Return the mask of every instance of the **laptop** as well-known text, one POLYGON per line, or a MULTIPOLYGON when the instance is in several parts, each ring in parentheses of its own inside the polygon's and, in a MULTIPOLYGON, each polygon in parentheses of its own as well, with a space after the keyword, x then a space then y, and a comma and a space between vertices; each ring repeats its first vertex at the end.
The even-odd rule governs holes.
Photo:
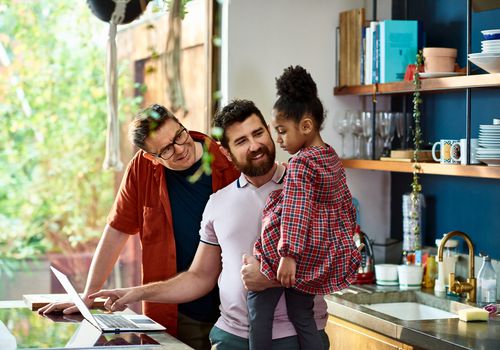
POLYGON ((75 289, 65 274, 51 266, 50 267, 52 271, 85 319, 95 327, 103 332, 112 332, 116 333, 123 332, 152 331, 161 331, 166 329, 166 328, 145 315, 133 314, 125 314, 121 315, 111 314, 92 314, 75 289))

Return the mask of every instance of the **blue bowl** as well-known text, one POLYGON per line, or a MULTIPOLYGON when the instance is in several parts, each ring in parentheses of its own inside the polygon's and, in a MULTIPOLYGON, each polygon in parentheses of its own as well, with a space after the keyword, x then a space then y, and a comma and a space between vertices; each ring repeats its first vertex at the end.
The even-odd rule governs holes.
POLYGON ((500 39, 500 33, 495 33, 497 34, 483 34, 484 39, 487 40, 493 40, 500 39))
POLYGON ((491 30, 485 30, 481 31, 485 40, 493 40, 500 39, 500 29, 493 29, 491 30))

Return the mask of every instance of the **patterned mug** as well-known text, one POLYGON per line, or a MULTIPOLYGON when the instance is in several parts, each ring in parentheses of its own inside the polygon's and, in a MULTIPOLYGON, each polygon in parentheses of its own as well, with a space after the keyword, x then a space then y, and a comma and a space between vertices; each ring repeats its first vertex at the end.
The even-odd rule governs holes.
MULTIPOLYGON (((467 143, 467 139, 460 139, 460 141, 455 143, 451 146, 451 155, 452 159, 459 162, 463 165, 466 165, 467 143)), ((476 157, 478 145, 478 138, 471 138, 470 143, 471 147, 470 160, 470 164, 480 164, 476 157)))
MULTIPOLYGON (((460 142, 459 140, 449 139, 442 139, 438 142, 434 143, 432 150, 432 154, 433 158, 436 162, 440 162, 442 164, 459 164, 461 160, 454 160, 451 155, 452 150, 453 152, 452 145, 455 143, 460 142), (440 157, 438 158, 436 154, 436 149, 439 145, 440 149, 440 157)), ((459 157, 458 153, 455 158, 459 157)))

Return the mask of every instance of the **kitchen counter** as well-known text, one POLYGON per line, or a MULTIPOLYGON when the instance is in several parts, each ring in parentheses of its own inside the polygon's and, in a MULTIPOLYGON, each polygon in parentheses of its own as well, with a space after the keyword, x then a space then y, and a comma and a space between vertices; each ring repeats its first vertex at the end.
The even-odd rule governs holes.
POLYGON ((66 348, 72 341, 72 346, 81 349, 109 348, 110 345, 118 346, 123 349, 130 350, 156 349, 163 350, 188 350, 192 348, 165 332, 138 332, 134 333, 128 332, 117 334, 110 333, 102 334, 86 321, 82 323, 83 317, 79 314, 67 315, 55 314, 44 317, 26 307, 24 301, 0 301, 0 319, 15 337, 18 349, 55 349, 66 348), (151 339, 160 344, 150 346, 151 339), (131 343, 145 345, 126 345, 131 343), (82 345, 90 342, 91 345, 82 345))
POLYGON ((431 320, 406 321, 376 311, 363 306, 362 304, 407 301, 416 301, 455 313, 461 308, 468 307, 465 303, 456 301, 442 294, 435 297, 433 290, 401 291, 396 287, 380 287, 372 285, 364 285, 360 286, 352 286, 346 291, 341 294, 328 295, 324 298, 327 302, 329 314, 381 334, 418 348, 427 349, 453 350, 458 349, 500 349, 500 317, 490 317, 489 322, 463 322, 455 318, 431 320))

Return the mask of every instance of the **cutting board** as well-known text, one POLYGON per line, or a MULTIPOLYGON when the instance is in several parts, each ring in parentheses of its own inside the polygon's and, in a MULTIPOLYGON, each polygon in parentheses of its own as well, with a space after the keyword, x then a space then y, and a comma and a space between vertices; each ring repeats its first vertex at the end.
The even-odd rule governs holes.
MULTIPOLYGON (((22 296, 26 305, 34 311, 39 309, 44 306, 50 303, 62 301, 63 302, 70 302, 71 300, 68 294, 26 294, 22 296)), ((105 300, 101 298, 97 298, 94 302, 93 308, 99 308, 103 309, 105 300)))
MULTIPOLYGON (((414 150, 391 150, 390 160, 388 156, 385 160, 397 161, 408 162, 412 162, 413 160, 413 156, 414 150)), ((418 158, 420 162, 435 162, 432 156, 432 152, 427 150, 420 150, 418 153, 418 158)), ((439 152, 437 152, 437 156, 439 157, 439 152)))

